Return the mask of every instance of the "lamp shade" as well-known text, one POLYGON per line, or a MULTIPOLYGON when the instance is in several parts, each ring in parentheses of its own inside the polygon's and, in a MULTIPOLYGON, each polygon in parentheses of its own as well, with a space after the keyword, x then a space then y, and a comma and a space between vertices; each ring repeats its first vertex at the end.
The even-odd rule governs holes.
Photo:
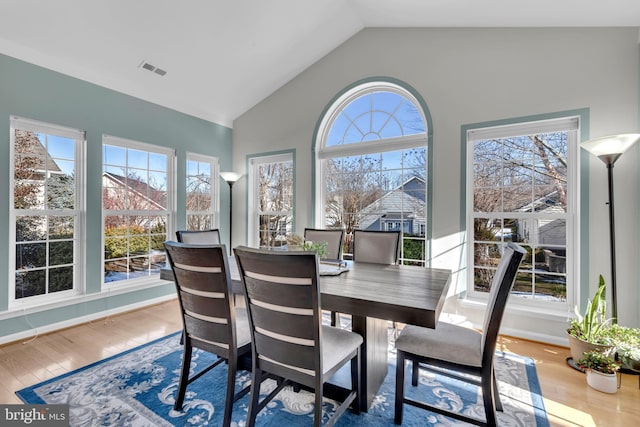
POLYGON ((242 176, 242 174, 241 173, 231 172, 220 172, 219 175, 228 183, 234 183, 239 180, 242 176))
POLYGON ((637 142, 640 141, 640 134, 628 133, 603 137, 587 141, 581 144, 582 147, 605 162, 606 163, 614 163, 616 159, 637 142))

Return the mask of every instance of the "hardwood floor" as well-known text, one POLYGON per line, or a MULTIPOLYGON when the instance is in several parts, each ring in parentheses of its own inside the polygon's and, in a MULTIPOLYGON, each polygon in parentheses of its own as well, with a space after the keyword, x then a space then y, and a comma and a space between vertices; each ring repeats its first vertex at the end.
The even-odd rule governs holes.
MULTIPOLYGON (((177 300, 160 304, 99 320, 30 339, 0 346, 0 403, 21 403, 14 393, 19 389, 73 370, 178 330, 181 326, 177 300)), ((501 336, 498 349, 534 358, 546 408, 551 426, 636 426, 640 417, 640 392, 638 376, 623 375, 621 389, 615 394, 610 395, 596 391, 587 386, 584 375, 567 366, 565 360, 569 353, 567 348, 501 336)))

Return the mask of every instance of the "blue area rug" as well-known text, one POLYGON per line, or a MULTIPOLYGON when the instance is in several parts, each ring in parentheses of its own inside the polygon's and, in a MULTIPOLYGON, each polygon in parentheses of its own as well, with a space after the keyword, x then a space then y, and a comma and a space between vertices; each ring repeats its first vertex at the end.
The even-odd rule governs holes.
MULTIPOLYGON (((26 403, 70 404, 70 426, 218 426, 222 424, 226 373, 226 365, 219 366, 188 387, 183 411, 173 411, 174 398, 178 385, 182 348, 179 343, 180 332, 171 335, 66 374, 15 392, 26 403)), ((501 426, 548 426, 534 363, 531 359, 511 354, 497 353, 496 370, 504 412, 498 414, 501 426)), ((451 379, 421 370, 418 388, 410 387, 410 373, 407 374, 407 394, 483 418, 484 412, 477 388, 451 379)), ((257 425, 271 427, 312 425, 314 395, 305 391, 296 392, 286 387, 258 416, 257 425)), ((388 375, 368 412, 355 415, 348 410, 338 421, 337 426, 393 426, 393 415, 395 380, 395 353, 390 345, 388 375)), ((467 424, 406 405, 403 426, 446 426, 467 424)), ((248 395, 235 402, 233 414, 234 426, 244 427, 249 399, 248 395)), ((193 369, 204 366, 213 359, 207 352, 194 351, 193 369)), ((250 373, 242 370, 237 378, 236 390, 250 382, 250 373)), ((325 399, 325 418, 335 407, 335 402, 325 399)), ((265 381, 260 391, 266 395, 276 384, 265 381)))

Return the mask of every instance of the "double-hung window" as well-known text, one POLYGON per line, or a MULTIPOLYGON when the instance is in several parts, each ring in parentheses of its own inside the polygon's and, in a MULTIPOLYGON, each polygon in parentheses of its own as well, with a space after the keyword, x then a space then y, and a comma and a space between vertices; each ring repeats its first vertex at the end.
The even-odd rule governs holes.
POLYGON ((55 300, 82 291, 84 230, 83 226, 84 202, 83 195, 84 169, 82 165, 84 152, 85 136, 83 131, 21 118, 12 117, 10 130, 12 181, 10 203, 12 249, 10 253, 10 281, 11 285, 10 305, 21 304, 35 304, 55 300))
POLYGON ((257 156, 249 159, 249 177, 248 192, 250 196, 249 205, 249 232, 248 241, 250 245, 262 247, 273 247, 286 245, 288 235, 293 231, 294 181, 294 156, 292 152, 257 156))
POLYGON ((188 230, 204 230, 218 228, 219 220, 219 208, 218 199, 219 181, 218 177, 219 171, 219 163, 217 158, 187 152, 186 177, 186 221, 188 230))
POLYGON ((163 243, 169 236, 173 217, 173 178, 174 150, 157 146, 110 136, 103 136, 103 161, 102 184, 104 259, 103 264, 104 283, 134 283, 151 276, 157 276, 165 262, 165 254, 163 243))
POLYGON ((511 241, 516 242, 526 249, 527 254, 520 267, 512 293, 515 303, 553 308, 565 313, 574 296, 573 288, 577 267, 577 227, 576 212, 578 204, 578 117, 562 118, 491 127, 471 129, 467 130, 467 201, 468 211, 467 222, 470 270, 468 288, 469 295, 479 297, 486 295, 505 243, 511 241))

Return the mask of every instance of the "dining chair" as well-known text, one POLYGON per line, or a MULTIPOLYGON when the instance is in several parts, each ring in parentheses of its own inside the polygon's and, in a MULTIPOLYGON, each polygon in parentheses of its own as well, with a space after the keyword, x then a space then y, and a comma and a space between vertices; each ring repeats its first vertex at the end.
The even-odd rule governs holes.
MULTIPOLYGON (((355 230, 354 231, 354 237, 353 258, 354 262, 362 262, 393 265, 398 262, 398 251, 400 239, 400 231, 355 230)), ((398 331, 397 321, 392 322, 394 337, 397 337, 398 331)))
POLYGON ((246 309, 238 308, 231 302, 231 282, 225 245, 195 245, 169 241, 164 243, 169 261, 175 276, 175 282, 183 323, 183 335, 184 345, 182 365, 179 383, 174 409, 178 411, 182 409, 187 386, 215 367, 225 362, 228 368, 223 426, 230 427, 233 403, 249 392, 249 385, 235 394, 236 373, 241 362, 243 367, 248 367, 246 361, 251 355, 251 338, 246 309), (217 360, 189 378, 193 348, 204 350, 218 356, 217 360))
POLYGON ((304 233, 304 237, 305 241, 322 242, 327 242, 327 249, 326 254, 322 259, 341 260, 342 256, 344 239, 344 229, 325 229, 305 228, 304 233))
MULTIPOLYGON (((177 242, 191 244, 206 245, 221 244, 219 229, 208 229, 206 230, 180 230, 176 231, 177 242)), ((233 294, 234 305, 237 301, 236 294, 233 294)), ((181 344, 183 343, 183 339, 180 340, 181 344)))
POLYGON ((407 325, 400 334, 395 343, 397 354, 395 407, 394 423, 402 424, 404 403, 476 425, 489 426, 497 426, 496 410, 502 411, 502 405, 499 398, 493 363, 497 339, 506 303, 514 283, 519 266, 527 251, 511 241, 505 248, 492 280, 482 332, 444 322, 438 322, 435 329, 407 325), (412 361, 412 385, 417 387, 420 368, 458 379, 480 387, 485 413, 485 421, 418 401, 405 396, 405 360, 412 361))
MULTIPOLYGON (((325 257, 322 259, 341 260, 342 256, 344 239, 344 229, 325 229, 305 228, 304 233, 304 237, 305 241, 321 242, 323 241, 327 243, 327 251, 325 257)), ((336 311, 331 311, 331 326, 339 325, 339 315, 336 311)))
POLYGON ((251 393, 247 426, 254 426, 258 413, 287 385, 310 387, 315 393, 314 426, 321 426, 324 384, 337 370, 350 361, 351 367, 351 387, 325 426, 332 426, 348 407, 353 404, 353 411, 359 414, 360 378, 360 348, 364 339, 358 334, 337 328, 322 325, 321 319, 318 262, 316 255, 308 252, 269 251, 238 246, 234 250, 246 298, 252 339, 252 370, 251 393), (260 401, 260 385, 267 376, 278 378, 276 388, 260 401))
POLYGON ((354 230, 354 237, 353 258, 354 262, 363 262, 381 264, 394 264, 398 262, 398 252, 400 240, 400 231, 394 231, 354 230))
POLYGON ((205 245, 219 244, 221 243, 219 231, 218 229, 211 229, 207 230, 180 230, 176 231, 176 235, 178 242, 192 244, 207 244, 205 245))

